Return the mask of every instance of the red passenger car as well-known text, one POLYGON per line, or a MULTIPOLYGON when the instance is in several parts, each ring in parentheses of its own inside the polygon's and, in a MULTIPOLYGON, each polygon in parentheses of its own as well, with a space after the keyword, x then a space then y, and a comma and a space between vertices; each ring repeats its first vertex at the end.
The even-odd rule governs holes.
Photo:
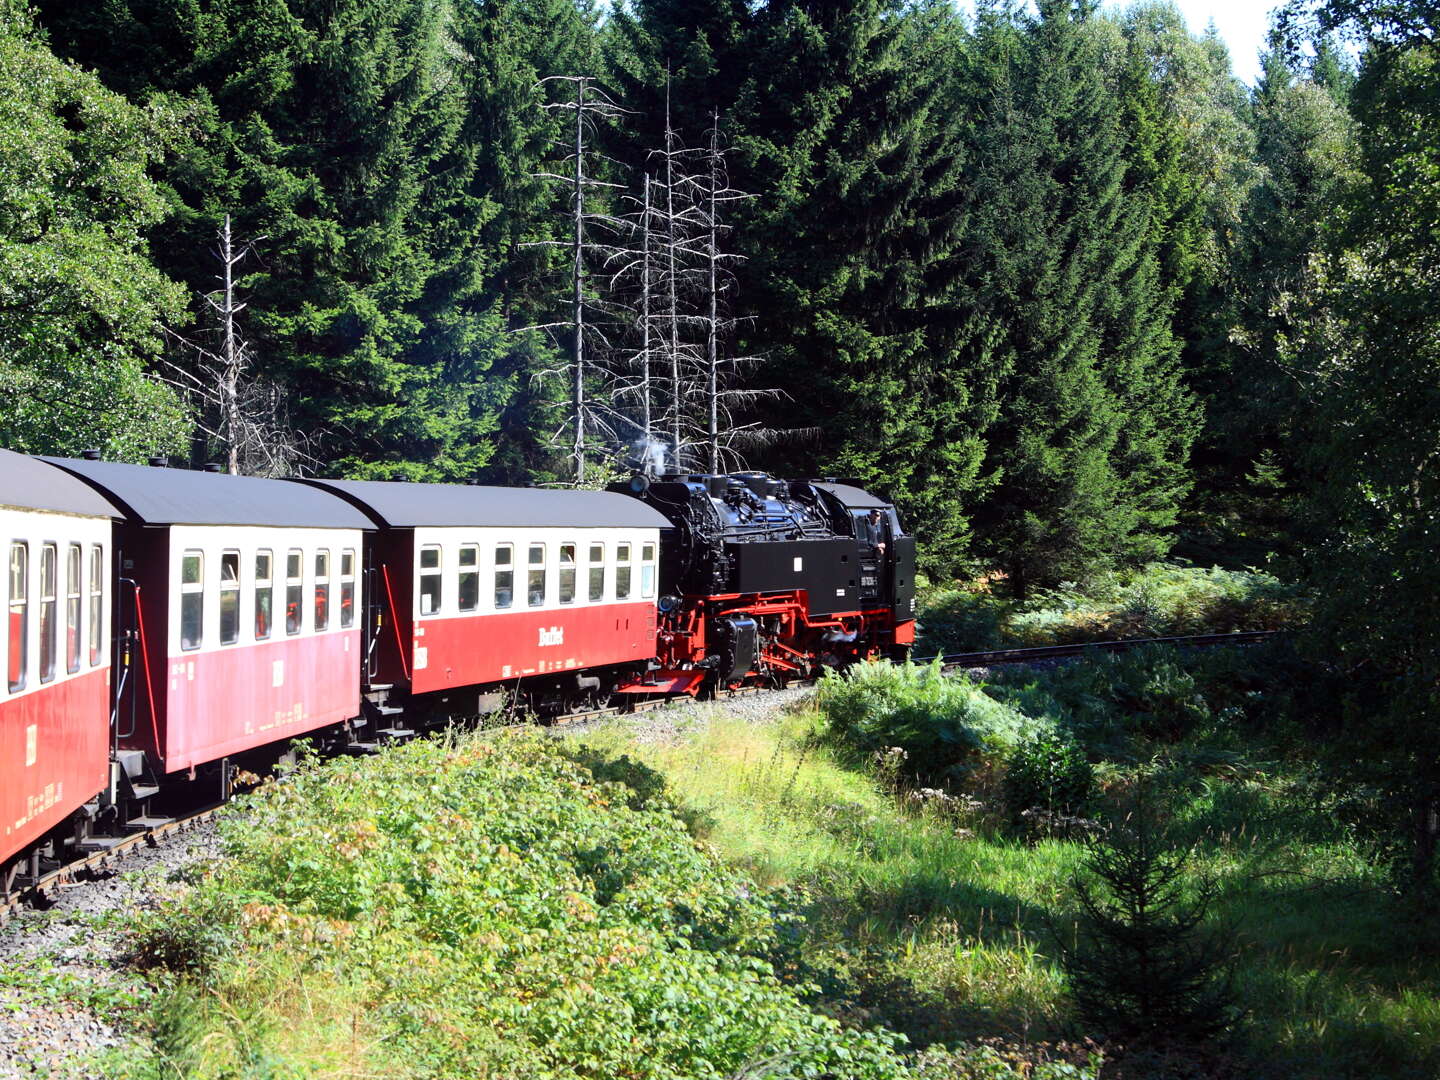
POLYGON ((373 682, 404 694, 446 696, 450 711, 483 711, 488 701, 476 698, 521 680, 546 689, 554 707, 569 707, 586 695, 600 697, 615 685, 618 674, 643 669, 654 654, 660 529, 669 523, 655 510, 627 497, 605 492, 371 482, 313 480, 305 482, 339 495, 365 511, 376 523, 374 598, 386 615, 376 644, 373 682))
POLYGON ((0 893, 7 891, 18 866, 16 856, 39 844, 107 785, 109 773, 111 520, 118 510, 91 488, 49 464, 0 449, 0 540, 6 562, 6 618, 0 624, 0 654, 5 656, 5 678, 0 684, 0 893))
POLYGON ((121 750, 142 751, 151 778, 206 764, 358 716, 361 663, 360 560, 368 520, 350 505, 320 490, 283 481, 94 461, 48 459, 91 485, 122 510, 124 519, 116 534, 121 560, 120 592, 126 609, 139 611, 134 643, 139 663, 125 699, 119 703, 117 736, 121 750))

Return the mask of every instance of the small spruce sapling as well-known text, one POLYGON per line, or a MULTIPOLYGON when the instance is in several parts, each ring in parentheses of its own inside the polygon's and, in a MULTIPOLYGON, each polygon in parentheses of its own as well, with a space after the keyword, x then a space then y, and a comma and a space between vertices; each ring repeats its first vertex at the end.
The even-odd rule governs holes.
POLYGON ((1123 815, 1089 841, 1084 874, 1072 879, 1078 918, 1073 933, 1056 932, 1060 961, 1082 1020, 1115 1038, 1203 1039, 1223 1033, 1239 1019, 1233 983, 1233 953, 1225 943, 1234 936, 1205 925, 1215 894, 1213 882, 1204 881, 1188 896, 1184 877, 1191 851, 1172 843, 1147 780, 1142 780, 1123 815))

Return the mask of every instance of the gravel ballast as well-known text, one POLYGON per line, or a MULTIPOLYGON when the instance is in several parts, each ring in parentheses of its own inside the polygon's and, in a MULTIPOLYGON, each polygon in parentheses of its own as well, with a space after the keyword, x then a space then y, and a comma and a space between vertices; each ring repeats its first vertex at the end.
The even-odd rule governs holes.
POLYGON ((176 873, 217 856, 217 837, 213 821, 168 836, 156 846, 139 846, 91 880, 63 885, 52 891, 48 910, 23 910, 0 927, 0 1079, 51 1077, 61 1080, 108 1080, 92 1059, 103 1051, 123 1045, 129 1037, 102 1002, 120 1003, 139 989, 134 976, 124 970, 125 926, 133 914, 155 904, 166 884, 176 873))

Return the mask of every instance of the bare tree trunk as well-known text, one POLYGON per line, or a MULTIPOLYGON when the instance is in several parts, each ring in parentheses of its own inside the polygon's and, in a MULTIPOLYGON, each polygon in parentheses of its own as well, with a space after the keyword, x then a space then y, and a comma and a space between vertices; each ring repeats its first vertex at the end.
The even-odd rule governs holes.
POLYGON ((232 475, 238 475, 241 434, 238 395, 240 370, 243 358, 237 343, 235 324, 236 306, 234 300, 233 268, 242 256, 234 254, 231 231, 231 217, 227 212, 220 234, 220 254, 223 267, 223 306, 220 311, 223 335, 222 354, 222 380, 223 428, 227 453, 227 470, 232 475))
POLYGON ((573 259, 572 273, 575 353, 572 392, 572 403, 575 429, 573 449, 576 484, 583 483, 585 470, 584 375, 584 314, 583 289, 584 213, 583 128, 585 113, 585 79, 576 81, 577 90, 575 126, 575 171, 573 259))
POLYGON ((651 400, 650 313, 650 235, 651 179, 648 170, 644 178, 642 221, 642 254, 641 269, 642 315, 641 319, 642 335, 642 369, 641 408, 644 445, 643 452, 648 460, 651 452, 652 434, 651 400))
POLYGON ((718 111, 713 117, 710 152, 710 178, 708 194, 708 219, 709 241, 707 248, 709 305, 707 331, 707 394, 708 416, 709 472, 713 474, 720 472, 719 390, 718 355, 717 268, 719 253, 717 193, 719 188, 718 147, 718 111))
POLYGON ((667 65, 665 142, 667 239, 669 321, 669 344, 672 390, 672 451, 674 466, 678 472, 681 467, 683 400, 679 341, 677 249, 676 224, 674 204, 674 175, 673 160, 676 135, 671 126, 670 91, 670 79, 667 65))

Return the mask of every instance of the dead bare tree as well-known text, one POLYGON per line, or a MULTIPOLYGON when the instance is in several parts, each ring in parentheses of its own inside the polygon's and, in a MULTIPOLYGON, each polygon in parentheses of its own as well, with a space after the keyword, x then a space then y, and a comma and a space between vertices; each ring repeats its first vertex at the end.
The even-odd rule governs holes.
POLYGON ((702 178, 704 215, 703 253, 706 267, 704 326, 706 342, 705 367, 706 432, 709 472, 716 473, 722 469, 722 449, 728 450, 734 464, 741 464, 735 447, 742 433, 747 432, 752 438, 760 433, 757 428, 738 426, 730 403, 755 401, 780 396, 780 390, 747 388, 736 385, 740 373, 757 365, 759 357, 721 357, 720 343, 742 320, 729 316, 729 298, 734 292, 735 278, 729 267, 743 260, 743 256, 723 251, 721 242, 731 231, 722 214, 728 205, 754 197, 730 186, 721 137, 718 111, 713 111, 702 178))
MULTIPOLYGON (((605 307, 590 282, 589 262, 597 252, 602 256, 614 253, 615 244, 594 241, 590 234, 592 226, 612 235, 625 227, 623 221, 587 201, 587 195, 625 186, 601 180, 586 170, 593 153, 594 124, 598 121, 611 121, 627 112, 607 96, 594 76, 584 75, 556 75, 540 80, 536 88, 554 83, 569 84, 574 96, 541 105, 545 110, 574 112, 566 174, 543 172, 535 175, 570 186, 570 235, 565 241, 540 241, 528 246, 563 246, 570 251, 570 317, 566 320, 522 329, 569 330, 571 339, 569 360, 564 373, 569 393, 568 410, 559 432, 569 429, 574 483, 585 483, 587 449, 594 438, 614 437, 613 410, 606 393, 592 395, 589 384, 597 378, 604 383, 609 374, 605 364, 591 359, 591 343, 597 344, 600 354, 609 350, 609 341, 592 314, 605 307)), ((542 377, 559 373, 542 371, 542 377)))
POLYGON ((308 448, 319 433, 299 434, 288 421, 287 396, 278 384, 253 373, 254 354, 239 325, 239 316, 249 305, 237 297, 237 269, 248 258, 256 255, 255 246, 266 237, 257 237, 241 243, 233 238, 231 216, 227 214, 217 231, 217 246, 211 253, 219 265, 219 288, 202 298, 215 323, 216 348, 209 348, 166 328, 167 338, 192 360, 188 366, 166 359, 161 378, 198 406, 195 411, 198 430, 217 445, 226 458, 226 470, 233 475, 287 476, 298 473, 317 463, 308 448))

